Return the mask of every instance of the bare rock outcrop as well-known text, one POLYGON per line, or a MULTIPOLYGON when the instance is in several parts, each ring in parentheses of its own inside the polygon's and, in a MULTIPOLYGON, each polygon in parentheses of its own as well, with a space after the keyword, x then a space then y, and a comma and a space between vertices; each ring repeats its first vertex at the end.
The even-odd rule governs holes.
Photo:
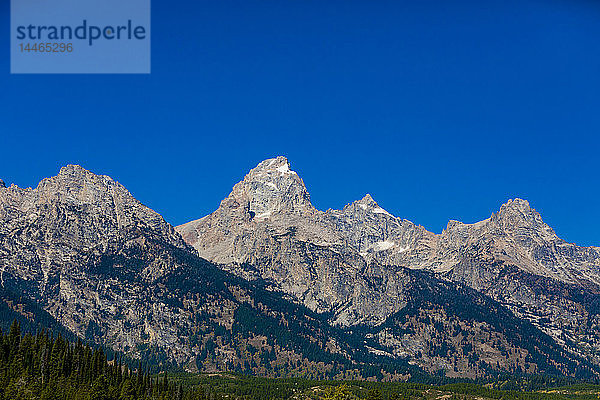
POLYGON ((265 279, 277 290, 281 290, 315 311, 329 313, 334 324, 345 326, 364 324, 378 325, 405 306, 407 300, 402 268, 432 271, 441 278, 469 286, 503 303, 514 312, 531 322, 573 351, 592 356, 600 350, 600 343, 596 321, 598 312, 590 299, 600 292, 600 248, 578 246, 561 240, 525 199, 510 200, 488 218, 471 225, 452 220, 441 234, 435 234, 416 224, 390 214, 369 195, 338 210, 318 211, 310 202, 310 197, 302 180, 283 156, 262 162, 246 176, 212 214, 176 228, 190 245, 194 246, 202 256, 247 279, 265 279), (575 294, 577 287, 584 291, 586 300, 575 294), (580 334, 582 323, 593 333, 580 334), (569 297, 562 298, 560 293, 569 293, 569 297))

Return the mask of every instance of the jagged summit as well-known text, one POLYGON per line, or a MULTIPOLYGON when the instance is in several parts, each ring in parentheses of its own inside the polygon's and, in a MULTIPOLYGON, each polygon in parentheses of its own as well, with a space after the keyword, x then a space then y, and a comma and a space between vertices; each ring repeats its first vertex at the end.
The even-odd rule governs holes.
POLYGON ((363 198, 352 203, 364 209, 369 208, 375 208, 379 207, 377 203, 370 194, 367 193, 363 198))
POLYGON ((398 310, 399 303, 384 303, 386 287, 371 292, 368 281, 381 274, 391 280, 395 279, 392 266, 431 270, 436 273, 446 274, 475 288, 488 288, 493 275, 485 269, 487 265, 512 265, 527 273, 569 283, 590 282, 600 287, 600 254, 597 250, 568 246, 560 240, 527 201, 519 198, 509 200, 489 218, 470 224, 452 220, 441 234, 435 234, 410 221, 395 217, 384 209, 368 194, 338 210, 319 211, 312 206, 309 194, 301 178, 292 170, 288 159, 280 156, 263 161, 250 171, 233 189, 217 210, 205 218, 177 227, 187 243, 195 247, 201 256, 217 263, 230 266, 230 270, 244 277, 253 276, 275 282, 281 290, 296 297, 312 310, 334 312, 336 324, 349 325, 360 322, 377 323, 390 313, 398 310), (348 293, 345 284, 331 285, 333 269, 356 289, 357 293, 348 293), (369 270, 367 265, 388 265, 389 270, 369 270), (360 290, 365 290, 383 302, 368 300, 360 290), (259 269, 248 271, 243 265, 252 265, 259 269))
POLYGON ((249 172, 249 175, 256 174, 272 172, 277 172, 281 174, 295 174, 295 172, 291 170, 290 164, 288 160, 285 156, 278 156, 273 158, 267 159, 261 162, 254 168, 249 172))
MULTIPOLYGON (((44 307, 71 330, 83 336, 97 326, 115 350, 137 349, 141 345, 159 346, 172 353, 171 358, 201 368, 208 361, 193 362, 208 337, 217 342, 215 332, 237 326, 236 304, 243 302, 269 318, 284 318, 288 312, 265 309, 267 296, 224 284, 222 273, 203 263, 188 264, 192 244, 202 257, 243 278, 261 282, 255 287, 265 288, 323 314, 333 325, 374 327, 368 335, 369 347, 431 369, 450 366, 449 371, 477 374, 478 363, 466 370, 471 358, 506 371, 539 372, 541 357, 530 355, 542 348, 533 329, 514 331, 517 322, 526 320, 558 343, 542 355, 573 354, 600 364, 598 293, 600 289, 600 249, 579 247, 560 240, 525 199, 510 200, 488 219, 470 225, 452 220, 439 236, 411 222, 388 214, 369 194, 339 210, 320 211, 311 206, 308 190, 285 156, 262 161, 240 181, 212 214, 177 228, 178 234, 157 214, 140 203, 116 181, 73 164, 63 167, 57 176, 43 180, 36 189, 9 188, 0 190, 0 282, 20 282, 30 294, 44 301, 44 307), (461 339, 478 358, 471 357, 463 347, 455 347, 458 332, 461 339), (221 327, 212 331, 205 329, 204 321, 213 321, 221 327), (440 342, 450 350, 439 354, 440 342), (498 313, 499 307, 510 309, 511 313, 498 313)), ((340 343, 326 341, 322 346, 337 349, 340 343)), ((231 355, 236 349, 220 340, 231 355)), ((254 338, 266 332, 250 330, 254 338)), ((575 370, 566 364, 563 372, 575 370)), ((303 322, 301 332, 309 331, 303 322)))
MULTIPOLYGON (((59 202, 88 204, 96 207, 101 204, 111 204, 118 209, 129 207, 134 207, 139 208, 150 217, 149 209, 147 212, 138 200, 122 185, 107 175, 102 175, 94 173, 79 165, 70 164, 61 168, 58 174, 52 177, 42 179, 34 190, 32 191, 32 195, 39 201, 43 201, 47 203, 59 202)), ((157 216, 153 215, 152 220, 157 216)))
MULTIPOLYGON (((86 186, 99 184, 106 185, 119 186, 122 190, 127 191, 124 187, 107 175, 99 175, 92 172, 79 165, 73 164, 68 164, 60 168, 56 175, 42 179, 34 189, 30 188, 22 188, 13 183, 9 188, 12 192, 31 191, 39 192, 57 190, 61 192, 80 191, 86 186)), ((7 188, 4 181, 0 178, 0 187, 7 188)))
POLYGON ((529 201, 519 198, 507 200, 496 212, 492 213, 491 217, 474 223, 465 223, 454 219, 449 220, 447 226, 444 231, 448 231, 454 229, 481 229, 491 224, 512 226, 521 226, 524 224, 533 224, 545 225, 540 214, 534 209, 530 205, 529 201))
POLYGON ((530 210, 531 208, 529 201, 520 198, 516 198, 514 199, 510 199, 500 207, 503 208, 515 208, 525 210, 530 210))
MULTIPOLYGON (((243 236, 249 240, 259 240, 249 233, 257 229, 267 229, 274 223, 278 230, 284 231, 291 226, 304 226, 296 221, 319 212, 311 205, 310 196, 301 178, 293 171, 287 158, 279 156, 261 162, 247 173, 242 181, 235 184, 230 194, 220 204, 217 210, 211 214, 198 220, 192 221, 176 228, 187 242, 196 248, 202 257, 221 263, 248 262, 250 257, 246 253, 248 248, 244 241, 236 238, 243 236)), ((337 240, 328 234, 305 232, 332 241, 337 240)))
POLYGON ((347 211, 349 208, 356 209, 360 209, 364 211, 373 213, 378 214, 386 215, 389 217, 395 218, 394 216, 384 209, 379 206, 377 202, 373 199, 371 195, 367 193, 363 198, 352 203, 346 206, 343 211, 347 211))
POLYGON ((87 174, 92 172, 78 164, 68 164, 60 168, 59 175, 62 175, 87 174))
POLYGON ((519 198, 509 200, 501 206, 498 212, 494 213, 490 219, 492 223, 496 224, 506 231, 524 233, 523 229, 527 229, 530 235, 537 236, 542 235, 549 239, 558 239, 552 229, 543 220, 541 215, 538 211, 531 207, 529 202, 519 198))
POLYGON ((235 185, 231 193, 225 201, 221 204, 221 208, 244 208, 251 219, 258 218, 267 218, 277 212, 292 212, 312 208, 309 194, 302 179, 295 172, 291 170, 289 161, 282 156, 262 161, 248 173, 242 181, 235 185))
POLYGON ((373 198, 368 192, 362 199, 358 201, 359 203, 364 204, 372 204, 376 205, 377 204, 373 198))
POLYGON ((98 174, 91 171, 78 164, 68 164, 62 167, 61 167, 57 175, 46 179, 79 179, 77 180, 83 179, 103 181, 109 181, 116 182, 114 179, 107 175, 98 174))
POLYGON ((531 207, 529 201, 518 198, 510 199, 502 205, 496 214, 500 215, 505 214, 514 214, 518 213, 525 214, 539 214, 535 209, 531 207))
MULTIPOLYGON (((132 196, 126 188, 108 176, 95 174, 78 165, 70 164, 61 168, 56 176, 42 179, 35 189, 22 189, 15 185, 2 192, 0 196, 0 222, 9 220, 13 223, 22 223, 42 232, 52 232, 54 245, 66 248, 80 246, 85 244, 91 248, 96 246, 107 247, 126 238, 157 238, 180 248, 189 248, 182 239, 166 221, 159 214, 145 206, 132 196)), ((50 257, 43 262, 51 263, 50 257)))

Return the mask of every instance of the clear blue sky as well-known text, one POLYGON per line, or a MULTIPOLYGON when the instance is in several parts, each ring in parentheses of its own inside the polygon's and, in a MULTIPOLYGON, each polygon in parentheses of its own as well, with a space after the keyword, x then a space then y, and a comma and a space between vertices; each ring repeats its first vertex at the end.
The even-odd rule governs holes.
POLYGON ((5 56, 0 59, 0 178, 20 186, 35 186, 41 178, 56 174, 61 165, 73 162, 121 181, 139 200, 161 213, 174 225, 211 213, 249 169, 264 158, 285 154, 304 180, 318 209, 339 208, 369 192, 387 210, 439 233, 451 218, 471 222, 486 218, 510 197, 527 198, 564 239, 586 245, 600 245, 600 4, 595 1, 379 1, 173 1, 153 0, 151 76, 9 76, 9 1, 0 4, 2 34, 0 40, 5 56))

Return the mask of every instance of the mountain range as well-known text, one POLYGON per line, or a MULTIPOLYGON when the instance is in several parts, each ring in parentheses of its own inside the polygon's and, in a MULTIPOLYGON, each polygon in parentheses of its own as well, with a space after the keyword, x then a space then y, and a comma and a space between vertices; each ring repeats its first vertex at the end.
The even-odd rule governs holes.
POLYGON ((0 184, 0 321, 4 330, 15 316, 36 325, 51 326, 153 364, 176 365, 191 371, 233 370, 260 375, 399 380, 435 375, 450 378, 481 378, 505 374, 542 374, 592 378, 600 377, 600 247, 581 247, 561 240, 525 199, 510 200, 488 218, 472 225, 452 220, 440 235, 412 222, 389 214, 369 194, 339 210, 318 211, 312 204, 306 186, 284 156, 263 161, 243 178, 213 213, 175 228, 132 196, 123 186, 107 176, 97 175, 73 164, 62 168, 57 176, 42 180, 34 190, 0 184))

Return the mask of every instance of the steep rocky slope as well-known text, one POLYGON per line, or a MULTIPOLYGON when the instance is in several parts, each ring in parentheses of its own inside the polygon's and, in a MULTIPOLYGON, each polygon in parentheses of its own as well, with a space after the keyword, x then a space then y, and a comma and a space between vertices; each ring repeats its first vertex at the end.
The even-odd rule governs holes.
POLYGON ((510 200, 488 219, 471 225, 452 220, 441 234, 434 234, 411 222, 394 216, 379 206, 369 195, 338 210, 319 211, 312 206, 307 188, 283 156, 260 162, 232 191, 215 212, 201 219, 176 227, 188 244, 195 247, 202 256, 247 279, 262 278, 316 312, 329 314, 334 325, 349 326, 364 324, 379 326, 391 315, 403 309, 407 300, 406 281, 397 267, 431 270, 441 278, 469 286, 500 302, 518 316, 531 322, 571 352, 600 362, 597 297, 600 292, 600 248, 576 246, 560 239, 528 202, 520 199, 510 200))
POLYGON ((16 317, 30 322, 31 327, 42 325, 69 332, 153 363, 173 362, 190 370, 214 371, 227 369, 272 376, 305 375, 316 377, 401 379, 442 371, 448 377, 482 377, 497 373, 549 373, 557 375, 596 376, 599 369, 586 359, 594 350, 598 301, 591 281, 585 289, 578 283, 537 275, 487 251, 473 252, 471 240, 455 239, 446 244, 437 236, 410 222, 391 216, 368 196, 337 211, 320 212, 312 206, 304 184, 283 157, 263 162, 240 183, 214 214, 178 229, 195 250, 159 215, 142 204, 110 177, 96 175, 78 166, 65 166, 56 177, 45 179, 34 190, 0 186, 0 324, 16 317), (556 334, 554 324, 571 323, 556 334), (451 258, 452 268, 438 267, 451 258), (197 254, 219 263, 218 267, 197 254))
POLYGON ((250 369, 263 374, 285 374, 296 368, 314 376, 324 376, 328 371, 324 364, 336 360, 341 365, 353 363, 357 369, 368 360, 361 356, 361 349, 351 348, 346 334, 329 326, 323 318, 274 294, 224 272, 196 256, 194 252, 162 217, 139 202, 122 186, 109 177, 96 175, 78 166, 63 167, 56 177, 45 179, 34 189, 22 189, 15 186, 0 188, 0 309, 4 323, 15 316, 53 328, 58 324, 78 336, 153 362, 173 362, 192 370, 250 369), (253 365, 245 355, 250 351, 257 354, 253 365))
MULTIPOLYGON (((0 280, 9 271, 17 274, 43 296, 50 289, 49 285, 61 272, 80 270, 85 273, 104 254, 120 251, 125 248, 138 247, 149 251, 152 246, 161 251, 154 243, 164 244, 182 249, 189 248, 170 225, 166 223, 160 215, 141 204, 122 186, 108 177, 96 175, 78 166, 70 165, 61 169, 56 177, 43 179, 35 189, 23 189, 14 185, 0 189, 0 221, 1 225, 0 248, 0 280), (15 265, 24 266, 16 270, 10 268, 15 265)), ((171 265, 167 263, 158 262, 145 266, 142 275, 156 277, 165 273, 171 265)))
MULTIPOLYGON (((363 247, 354 248, 346 237, 347 231, 338 229, 344 222, 314 208, 303 181, 289 167, 288 161, 281 156, 261 163, 247 175, 243 181, 235 185, 231 193, 214 213, 199 220, 181 226, 177 228, 187 242, 195 247, 200 255, 247 279, 260 278, 269 282, 277 289, 289 294, 317 313, 333 313, 335 324, 346 326, 361 323, 375 324, 383 322, 385 318, 402 307, 404 278, 367 260, 361 253, 371 251, 388 243, 368 233, 356 238, 363 247), (386 282, 386 286, 374 288, 373 280, 386 282)), ((389 230, 405 232, 407 237, 426 233, 407 221, 405 226, 390 226, 389 230)), ((375 207, 366 200, 357 207, 362 212, 375 207)))

